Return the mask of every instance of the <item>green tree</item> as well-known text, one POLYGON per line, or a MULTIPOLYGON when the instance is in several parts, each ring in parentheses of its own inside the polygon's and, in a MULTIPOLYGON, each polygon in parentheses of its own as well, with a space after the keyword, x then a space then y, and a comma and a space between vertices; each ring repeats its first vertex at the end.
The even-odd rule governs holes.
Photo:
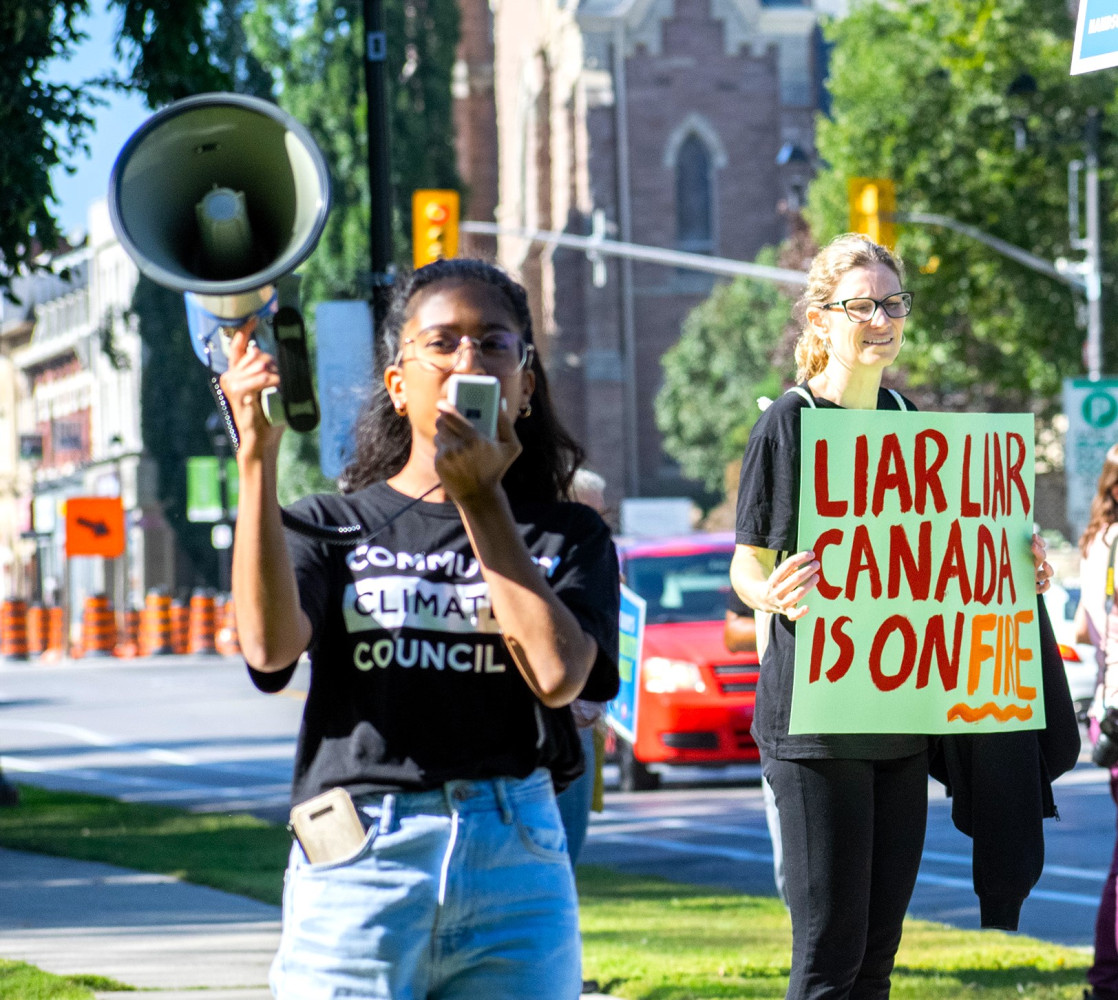
MULTIPOLYGON (((332 202, 330 217, 315 254, 303 268, 305 302, 368 295, 370 192, 369 188, 364 63, 363 3, 359 0, 262 0, 247 18, 249 39, 261 63, 271 68, 280 104, 309 129, 331 166, 332 202)), ((453 138, 451 79, 458 36, 458 10, 456 0, 387 0, 384 6, 389 100, 388 114, 393 234, 397 265, 410 261, 410 197, 416 187, 458 187, 453 138)))
MULTIPOLYGON (((856 175, 894 178, 900 212, 933 212, 953 217, 1050 260, 1081 255, 1070 248, 1067 221, 1067 163, 1083 155, 1083 128, 1090 106, 1114 112, 1114 80, 1103 73, 1069 77, 1073 24, 1065 5, 1041 0, 913 0, 901 4, 874 2, 855 4, 848 17, 829 24, 825 34, 833 46, 830 81, 831 117, 819 121, 816 145, 826 166, 809 189, 809 218, 820 242, 848 228, 847 179, 856 175)), ((901 226, 897 247, 910 269, 907 285, 915 294, 915 308, 905 332, 911 345, 901 355, 910 383, 931 406, 977 409, 1053 411, 1063 376, 1082 373, 1083 331, 1076 326, 1076 297, 1067 286, 1035 272, 966 237, 933 227, 901 226)), ((1112 265, 1118 245, 1118 214, 1107 197, 1105 262, 1112 265)), ((1113 190, 1116 162, 1108 144, 1103 144, 1103 186, 1113 190)), ((1109 305, 1114 282, 1106 279, 1107 324, 1118 319, 1109 305)))
POLYGON ((198 361, 191 349, 182 296, 141 277, 133 297, 132 306, 144 346, 144 363, 141 375, 141 432, 145 447, 157 467, 157 494, 165 516, 191 566, 190 585, 217 584, 218 569, 216 557, 210 541, 210 525, 189 522, 186 517, 186 460, 192 456, 213 455, 213 446, 206 428, 206 418, 215 410, 206 370, 198 361))
MULTIPOLYGON (((217 561, 210 539, 210 525, 191 523, 186 518, 186 458, 214 453, 205 420, 215 411, 206 371, 191 349, 182 296, 141 278, 133 298, 132 309, 145 350, 141 386, 141 420, 143 441, 157 468, 157 495, 187 564, 179 563, 180 583, 218 583, 217 561)), ((203 61, 182 63, 178 73, 153 83, 147 102, 155 106, 195 93, 211 90, 229 90, 271 98, 272 79, 246 45, 242 19, 254 0, 215 0, 197 5, 197 19, 191 22, 187 40, 194 39, 192 48, 207 55, 203 61)), ((137 48, 135 78, 146 86, 152 67, 172 58, 175 48, 184 43, 173 35, 155 31, 143 14, 146 4, 129 2, 125 7, 122 49, 137 48), (133 40, 144 30, 142 46, 133 40)), ((176 4, 166 0, 164 15, 176 4)), ((165 20, 162 31, 171 30, 165 20)))
MULTIPOLYGON (((369 223, 371 206, 367 160, 367 106, 365 97, 363 7, 361 0, 263 0, 246 18, 247 35, 258 60, 271 69, 280 104, 311 131, 330 165, 332 194, 330 215, 316 251, 302 269, 302 295, 313 336, 314 304, 323 300, 369 296, 369 223)), ((392 230, 397 267, 410 261, 410 198, 415 187, 458 187, 453 138, 451 79, 458 36, 458 8, 455 0, 387 0, 384 6, 387 64, 392 230)), ((332 488, 318 470, 318 435, 286 434, 281 452, 281 500, 287 502, 310 491, 332 488)))
MULTIPOLYGON (((684 321, 681 338, 662 358, 663 383, 655 401, 655 412, 665 451, 677 461, 685 475, 702 482, 705 487, 721 495, 727 464, 740 458, 750 431, 760 413, 758 399, 778 395, 791 372, 789 363, 774 365, 774 359, 786 338, 795 293, 770 282, 742 277, 717 285, 708 299, 692 310, 684 321)), ((780 260, 776 249, 767 248, 757 255, 757 263, 777 266, 780 260)))
POLYGON ((65 59, 85 36, 79 27, 90 6, 88 0, 5 0, 0 6, 0 107, 0 190, 4 190, 0 220, 0 288, 9 288, 12 274, 32 266, 43 250, 53 251, 60 241, 50 172, 59 167, 72 171, 75 159, 87 151, 86 139, 93 125, 92 113, 106 88, 132 89, 142 93, 152 108, 176 97, 222 85, 226 76, 211 62, 203 18, 207 0, 110 0, 110 6, 123 16, 116 48, 128 67, 122 76, 107 74, 76 85, 53 84, 47 77, 51 60, 65 59))

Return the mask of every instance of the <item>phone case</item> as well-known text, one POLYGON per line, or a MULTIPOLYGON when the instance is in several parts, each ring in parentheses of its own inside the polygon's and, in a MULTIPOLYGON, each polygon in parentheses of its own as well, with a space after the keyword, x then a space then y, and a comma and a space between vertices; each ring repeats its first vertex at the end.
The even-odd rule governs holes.
POLYGON ((342 859, 354 853, 364 841, 366 832, 348 793, 343 788, 334 788, 294 807, 290 815, 290 828, 298 840, 308 860, 312 863, 326 863, 342 859))

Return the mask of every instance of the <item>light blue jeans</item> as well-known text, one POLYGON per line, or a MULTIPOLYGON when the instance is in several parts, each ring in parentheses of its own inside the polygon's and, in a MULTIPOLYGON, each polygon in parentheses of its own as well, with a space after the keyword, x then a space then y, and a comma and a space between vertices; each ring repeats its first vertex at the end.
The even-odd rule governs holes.
POLYGON ((436 791, 360 797, 355 801, 369 834, 354 856, 332 864, 308 864, 299 845, 294 843, 285 880, 281 943, 271 971, 271 987, 278 1000, 519 1000, 525 998, 576 1000, 581 989, 581 948, 575 887, 549 773, 541 768, 524 780, 453 781, 436 791))
POLYGON ((596 767, 593 725, 578 729, 585 765, 583 773, 556 797, 567 841, 567 848, 572 866, 576 864, 587 834, 596 774, 596 767))

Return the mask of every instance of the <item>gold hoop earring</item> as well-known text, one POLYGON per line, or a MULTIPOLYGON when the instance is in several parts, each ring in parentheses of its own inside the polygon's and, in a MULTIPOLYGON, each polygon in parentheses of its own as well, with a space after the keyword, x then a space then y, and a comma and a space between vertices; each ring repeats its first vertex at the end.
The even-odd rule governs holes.
POLYGON ((394 405, 394 409, 397 415, 401 417, 406 416, 407 412, 407 407, 406 402, 401 402, 394 405))
POLYGON ((530 401, 524 404, 518 411, 518 418, 526 418, 532 414, 532 407, 530 401))

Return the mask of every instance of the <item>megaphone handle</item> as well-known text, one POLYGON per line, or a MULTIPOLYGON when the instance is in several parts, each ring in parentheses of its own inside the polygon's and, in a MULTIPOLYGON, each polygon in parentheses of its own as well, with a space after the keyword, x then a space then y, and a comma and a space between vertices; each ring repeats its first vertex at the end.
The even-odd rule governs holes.
POLYGON ((315 395, 307 349, 305 328, 301 314, 292 306, 283 306, 278 311, 273 320, 283 408, 287 422, 292 429, 300 433, 310 432, 319 424, 319 410, 315 395))

